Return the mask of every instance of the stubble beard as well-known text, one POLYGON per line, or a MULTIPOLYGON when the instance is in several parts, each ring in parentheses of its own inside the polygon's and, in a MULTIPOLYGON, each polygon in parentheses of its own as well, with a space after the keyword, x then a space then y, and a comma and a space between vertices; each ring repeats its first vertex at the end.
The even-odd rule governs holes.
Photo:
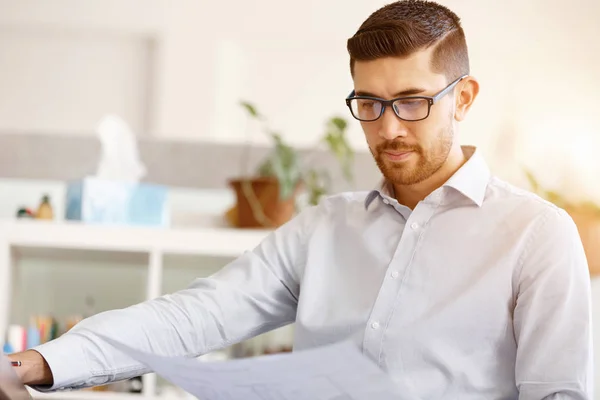
POLYGON ((417 184, 425 180, 433 175, 442 168, 447 159, 453 144, 454 132, 451 124, 442 131, 431 150, 425 152, 419 145, 408 145, 399 141, 386 142, 379 145, 375 150, 371 149, 371 152, 381 172, 387 181, 395 185, 400 185, 404 186, 417 184), (412 151, 411 159, 403 162, 394 162, 386 159, 383 153, 387 150, 397 152, 412 151))

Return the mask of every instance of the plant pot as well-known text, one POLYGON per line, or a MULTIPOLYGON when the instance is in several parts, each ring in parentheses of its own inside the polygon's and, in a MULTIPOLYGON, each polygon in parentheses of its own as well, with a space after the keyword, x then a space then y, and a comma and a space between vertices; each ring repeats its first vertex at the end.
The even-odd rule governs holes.
POLYGON ((591 275, 596 275, 600 274, 600 216, 596 213, 584 210, 570 209, 568 211, 577 226, 585 251, 589 269, 591 275))
POLYGON ((296 209, 295 203, 297 191, 289 198, 281 200, 280 195, 279 181, 273 177, 255 177, 253 178, 247 178, 233 179, 229 181, 229 185, 233 188, 236 194, 237 203, 233 210, 230 210, 229 220, 235 225, 241 228, 276 228, 287 222, 294 216, 296 209))

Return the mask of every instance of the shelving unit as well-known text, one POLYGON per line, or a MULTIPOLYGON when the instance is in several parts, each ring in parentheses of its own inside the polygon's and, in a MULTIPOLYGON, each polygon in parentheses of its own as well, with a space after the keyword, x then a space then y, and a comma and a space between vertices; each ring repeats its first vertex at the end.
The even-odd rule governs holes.
MULTIPOLYGON (((100 392, 84 391, 77 391, 54 393, 41 393, 33 390, 29 390, 30 393, 35 400, 140 400, 141 396, 137 394, 100 392)), ((144 395, 142 400, 169 400, 167 397, 144 395)))
MULTIPOLYGON (((57 260, 84 259, 107 262, 133 261, 147 264, 146 299, 153 299, 163 294, 163 273, 165 260, 180 259, 184 260, 193 257, 215 257, 234 258, 253 248, 271 232, 267 230, 252 230, 221 227, 181 228, 152 228, 117 226, 89 225, 73 222, 55 222, 27 220, 7 220, 0 223, 0 344, 4 343, 10 316, 13 293, 19 260, 23 258, 32 257, 57 260)), ((120 400, 138 399, 141 395, 130 395, 118 393, 77 391, 53 394, 44 394, 34 393, 36 398, 91 400, 105 399, 120 400)), ((156 396, 156 377, 153 373, 144 376, 144 399, 162 398, 156 396)))

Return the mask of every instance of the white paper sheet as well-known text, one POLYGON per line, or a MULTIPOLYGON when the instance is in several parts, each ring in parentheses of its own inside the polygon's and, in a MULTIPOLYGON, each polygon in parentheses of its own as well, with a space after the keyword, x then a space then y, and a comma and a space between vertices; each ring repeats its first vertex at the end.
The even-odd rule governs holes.
POLYGON ((383 400, 402 399, 391 379, 374 363, 363 355, 355 345, 349 342, 345 342, 303 351, 226 361, 210 362, 202 361, 192 358, 156 356, 138 351, 106 337, 102 338, 175 385, 202 400, 383 400))

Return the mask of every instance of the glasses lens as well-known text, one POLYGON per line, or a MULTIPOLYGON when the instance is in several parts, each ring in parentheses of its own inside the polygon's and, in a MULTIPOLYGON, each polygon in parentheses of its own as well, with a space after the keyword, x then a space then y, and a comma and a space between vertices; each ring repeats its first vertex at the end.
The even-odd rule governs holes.
POLYGON ((356 119, 363 121, 372 121, 378 119, 381 114, 382 106, 381 102, 376 100, 368 99, 351 99, 350 104, 351 112, 356 119))
POLYGON ((399 117, 405 120, 411 121, 424 119, 428 116, 429 108, 428 99, 402 99, 394 102, 393 106, 396 113, 399 117))

